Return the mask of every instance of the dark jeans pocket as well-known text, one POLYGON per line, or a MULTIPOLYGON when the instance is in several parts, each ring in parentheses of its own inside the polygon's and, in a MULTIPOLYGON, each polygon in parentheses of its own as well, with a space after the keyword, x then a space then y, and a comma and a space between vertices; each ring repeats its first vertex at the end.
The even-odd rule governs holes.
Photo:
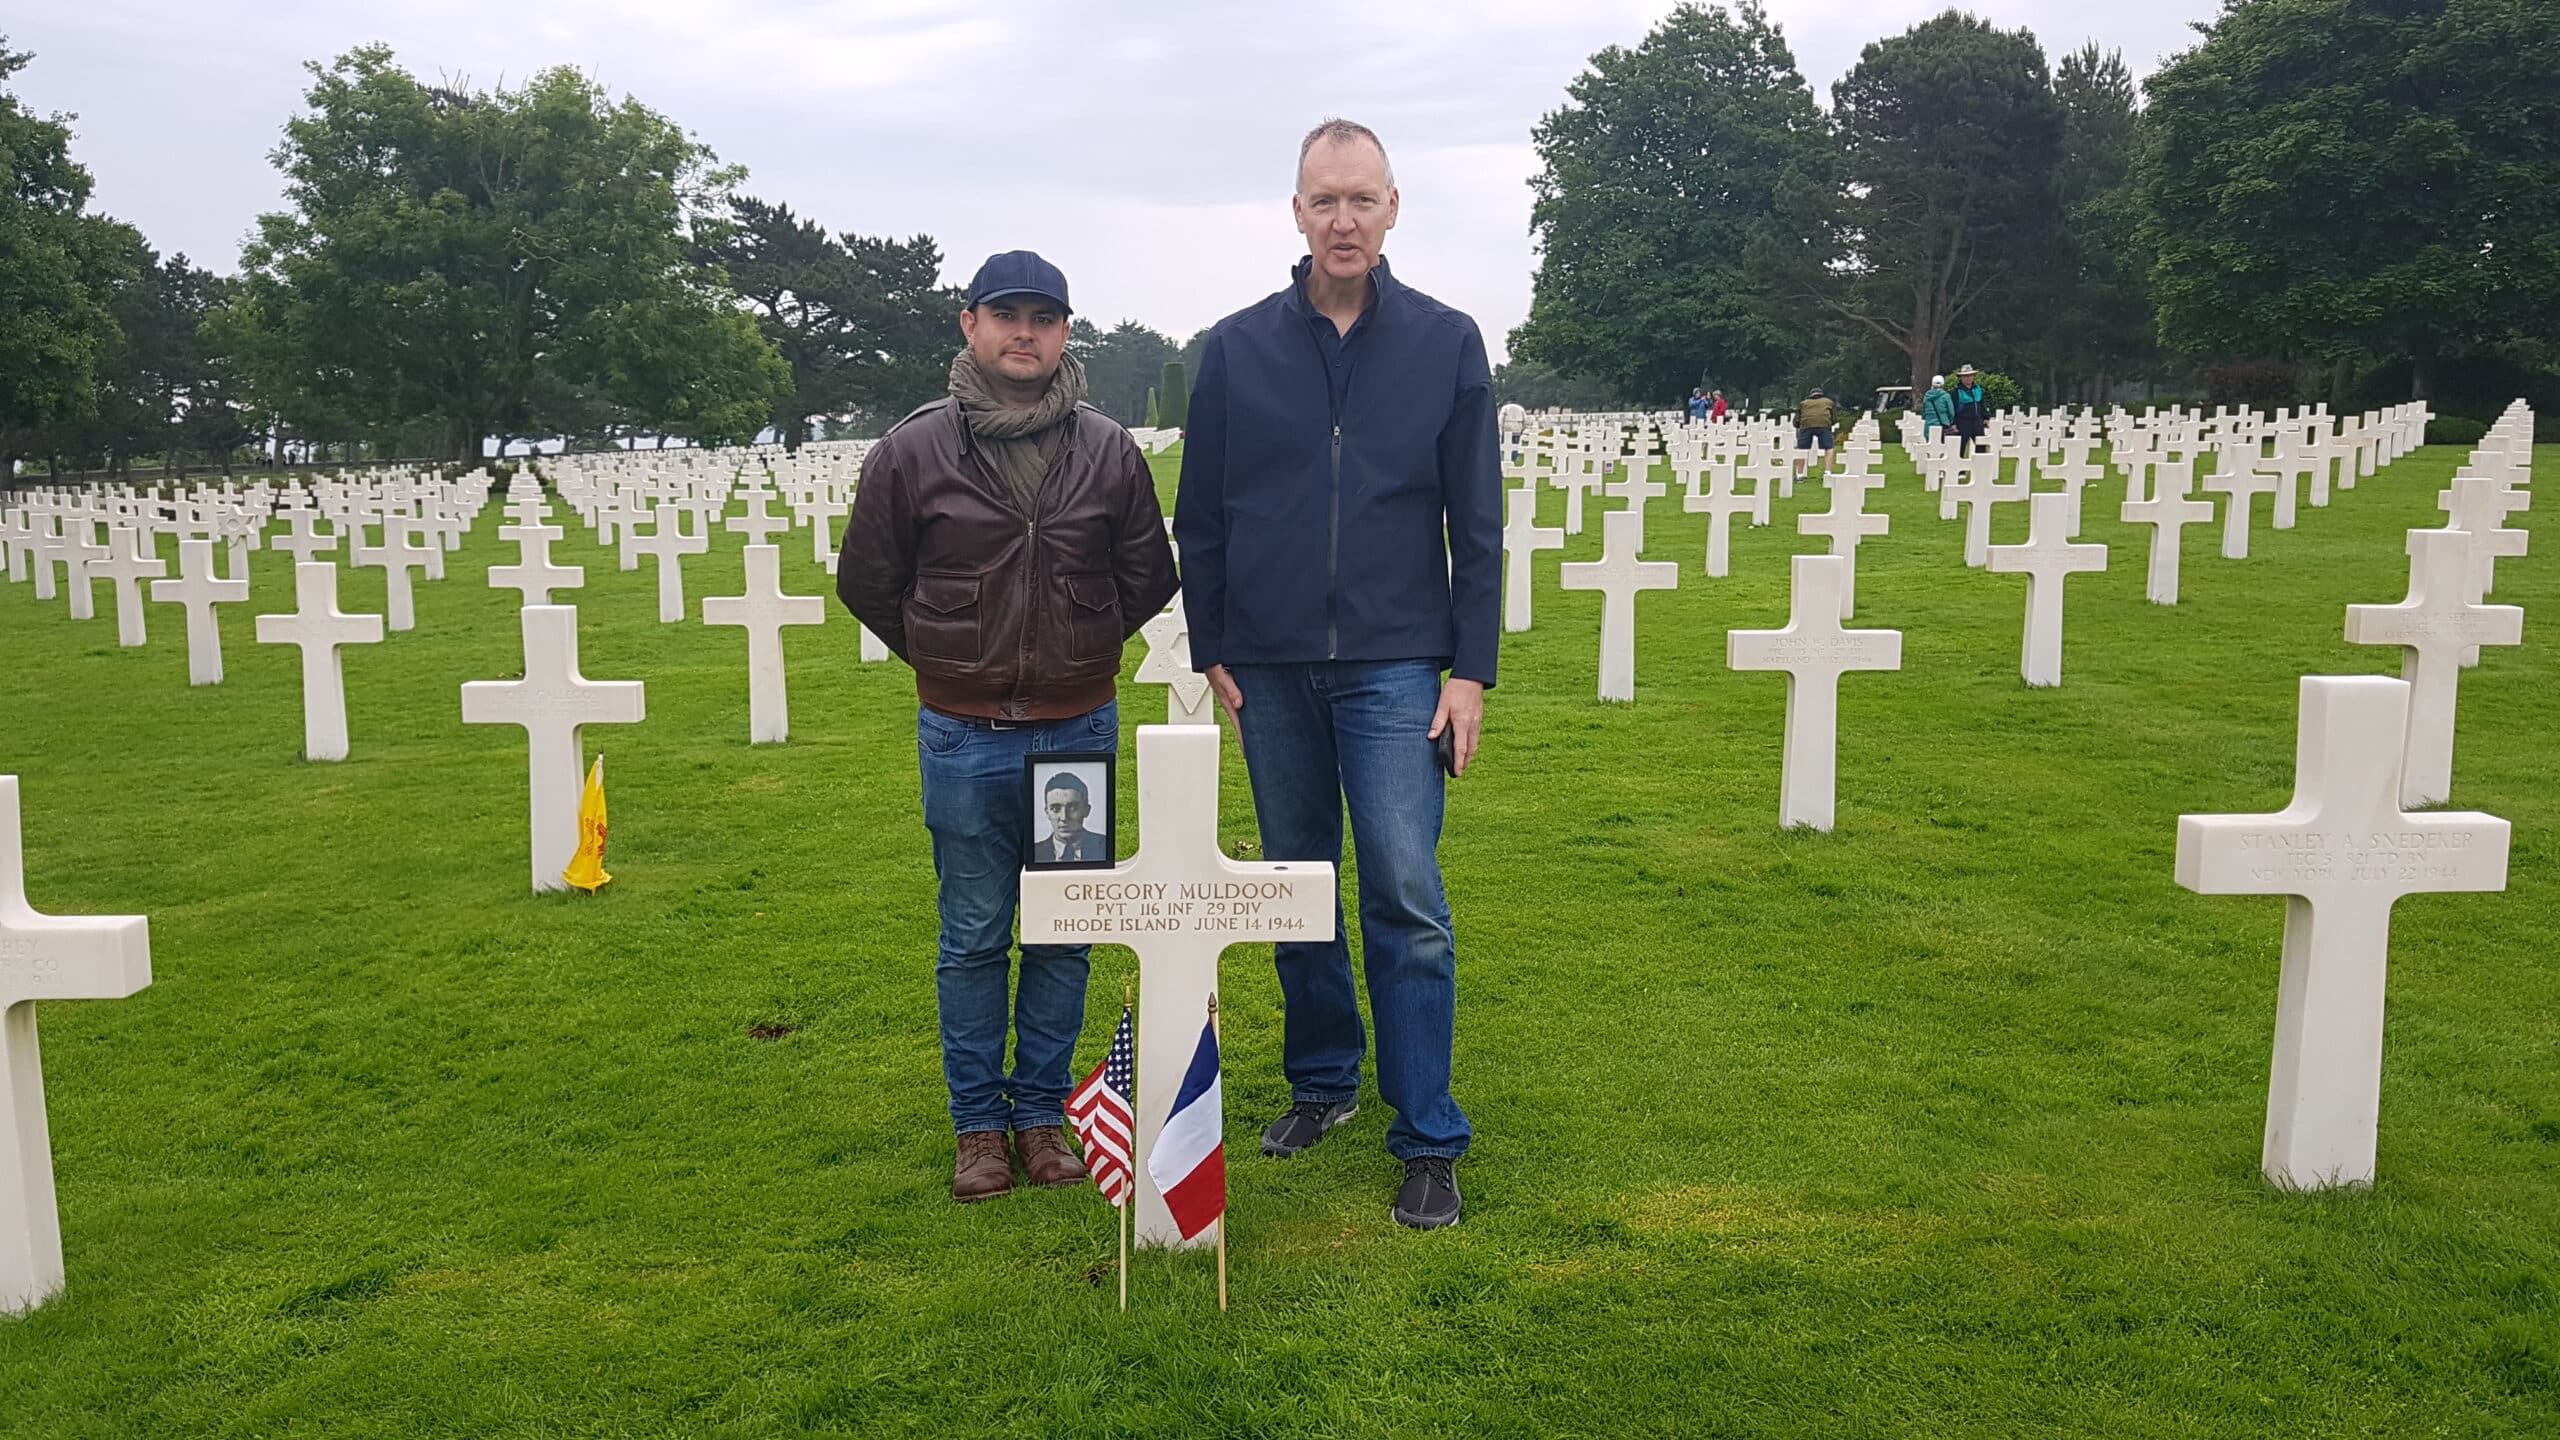
POLYGON ((980 580, 976 575, 919 574, 905 613, 909 648, 916 655, 972 666, 981 659, 980 580))

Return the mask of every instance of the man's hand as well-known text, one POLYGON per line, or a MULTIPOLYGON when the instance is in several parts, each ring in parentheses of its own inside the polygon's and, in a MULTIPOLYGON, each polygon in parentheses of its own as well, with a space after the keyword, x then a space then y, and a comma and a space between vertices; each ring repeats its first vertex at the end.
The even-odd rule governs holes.
POLYGON ((1477 753, 1482 727, 1484 686, 1478 681, 1452 678, 1445 682, 1427 738, 1437 741, 1445 729, 1454 727, 1454 772, 1463 776, 1477 753))
POLYGON ((1239 712, 1245 702, 1226 665, 1213 664, 1204 673, 1218 702, 1227 713, 1231 723, 1240 726, 1239 712))

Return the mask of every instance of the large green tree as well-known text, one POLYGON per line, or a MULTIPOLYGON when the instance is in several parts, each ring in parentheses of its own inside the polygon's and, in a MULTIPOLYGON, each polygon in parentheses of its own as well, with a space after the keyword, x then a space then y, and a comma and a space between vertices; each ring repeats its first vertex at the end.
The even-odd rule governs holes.
POLYGON ((790 376, 715 269, 694 261, 687 221, 723 198, 738 176, 666 118, 565 68, 541 71, 520 87, 481 91, 426 84, 398 66, 387 47, 362 47, 311 71, 306 111, 290 120, 274 159, 286 176, 289 210, 264 216, 248 248, 231 333, 266 400, 316 438, 338 438, 314 426, 351 425, 385 432, 432 421, 456 458, 478 459, 489 436, 549 433, 561 427, 542 401, 590 389, 623 410, 629 426, 713 441, 752 438, 790 376))
POLYGON ((2054 92, 2064 114, 2064 147, 2056 178, 2065 222, 2063 242, 2055 254, 2061 269, 2055 302, 2042 317, 2060 393, 2048 398, 2106 403, 2116 379, 2152 368, 2157 355, 2148 273, 2152 257, 2142 233, 2142 207, 2134 173, 2140 126, 2135 83, 2119 51, 2102 51, 2093 43, 2062 57, 2054 69, 2054 92))
POLYGON ((1513 355, 1654 403, 1674 402, 1703 378, 1754 391, 1792 367, 1808 349, 1804 319, 1770 278, 1786 265, 1815 266, 1820 198, 1834 182, 1823 117, 1781 33, 1756 3, 1737 9, 1684 3, 1634 47, 1602 49, 1570 84, 1568 103, 1542 120, 1533 134, 1542 167, 1533 179, 1532 227, 1540 253, 1530 317, 1510 337, 1513 355))
MULTIPOLYGON (((66 427, 96 417, 98 369, 121 342, 111 303, 114 289, 131 278, 140 238, 130 227, 86 212, 93 179, 69 154, 69 116, 38 116, 5 88, 0 88, 0 480, 14 474, 17 461, 66 427)), ((22 70, 31 57, 8 49, 0 36, 0 83, 22 70)))
POLYGON ((2560 57, 2560 29, 2550 5, 2522 0, 2232 0, 2199 46, 2173 60, 2146 83, 2153 136, 2142 167, 2162 336, 2191 351, 2328 360, 2407 359, 2417 395, 2429 396, 2444 357, 2560 338, 2560 57))
POLYGON ((705 217, 695 228, 701 256, 721 267, 791 371, 791 387, 776 400, 772 420, 787 447, 795 449, 809 438, 811 417, 844 414, 891 420, 942 391, 956 340, 956 317, 964 295, 938 282, 942 259, 937 243, 923 235, 907 240, 828 233, 821 224, 797 217, 788 206, 732 195, 723 214, 705 217))
POLYGON ((190 450, 214 450, 235 427, 217 423, 217 413, 229 405, 222 386, 224 359, 207 339, 203 322, 223 301, 228 284, 220 277, 191 265, 183 255, 161 258, 136 236, 124 261, 122 275, 105 296, 118 333, 97 366, 95 407, 88 416, 58 428, 59 439, 47 448, 87 464, 100 461, 122 473, 137 459, 152 455, 182 467, 190 450))
POLYGON ((1127 426, 1145 423, 1148 392, 1161 381, 1165 364, 1178 356, 1173 340, 1138 321, 1125 319, 1107 331, 1079 318, 1071 325, 1070 346, 1086 370, 1090 404, 1127 426))
POLYGON ((1974 311, 2024 299, 2046 280, 2064 224, 2059 182, 2066 127, 2041 47, 2029 31, 2001 31, 1987 22, 1951 10, 1900 35, 1869 43, 1852 71, 1834 86, 1833 123, 1841 144, 1846 183, 1837 220, 1844 259, 1815 279, 1811 292, 1830 312, 1874 334, 1906 356, 1915 393, 1941 368, 1949 340, 1974 311))

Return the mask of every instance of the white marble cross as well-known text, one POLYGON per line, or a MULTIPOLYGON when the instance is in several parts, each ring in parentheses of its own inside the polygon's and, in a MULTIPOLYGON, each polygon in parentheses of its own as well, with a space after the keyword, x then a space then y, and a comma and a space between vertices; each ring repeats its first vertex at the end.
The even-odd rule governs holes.
POLYGON ((1890 515, 1866 512, 1863 507, 1867 490, 1882 488, 1885 482, 1881 476, 1836 473, 1823 481, 1832 496, 1830 510, 1798 516, 1799 533, 1828 537, 1830 555, 1843 561, 1837 588, 1840 604, 1839 620, 1846 621, 1854 616, 1856 553, 1864 538, 1889 533, 1890 515))
POLYGON ((2468 647, 2521 644, 2523 613, 2519 607, 2478 604, 2470 593, 2467 571, 2470 547, 2466 532, 2439 529, 2409 531, 2410 576, 2407 599, 2395 605, 2349 605, 2344 636, 2349 643, 2400 646, 2404 652, 2402 677, 2411 686, 2400 803, 2411 808, 2441 803, 2450 797, 2461 657, 2468 647))
POLYGON ((1606 494, 1624 502, 1624 509, 1637 517, 1637 533, 1640 550, 1643 536, 1643 521, 1649 501, 1667 495, 1667 485, 1652 478, 1652 463, 1650 457, 1628 457, 1621 479, 1607 483, 1603 488, 1606 494))
POLYGON ((1192 667, 1189 648, 1189 630, 1184 598, 1177 592, 1166 609, 1143 625, 1140 632, 1148 647, 1134 678, 1140 683, 1168 685, 1168 723, 1176 725, 1214 725, 1216 715, 1209 678, 1192 667))
POLYGON ((1597 468, 1597 460, 1587 452, 1582 452, 1571 461, 1573 468, 1560 470, 1549 477, 1549 482, 1566 493, 1565 531, 1566 535, 1579 535, 1583 529, 1585 499, 1591 494, 1598 492, 1607 481, 1597 468), (1591 468, 1582 468, 1587 463, 1591 468))
POLYGON ((1765 480, 1747 495, 1736 490, 1736 469, 1730 466, 1711 467, 1706 493, 1684 496, 1683 509, 1689 512, 1708 512, 1710 519, 1704 562, 1707 577, 1724 578, 1729 574, 1731 522, 1736 515, 1748 515, 1756 526, 1769 524, 1771 487, 1765 480))
POLYGON ((64 566, 69 616, 76 621, 95 619, 95 565, 108 557, 109 549, 95 542, 94 521, 65 519, 61 535, 49 549, 64 566))
POLYGON ((1604 516, 1604 553, 1599 561, 1565 563, 1559 567, 1560 587, 1569 590, 1600 590, 1605 597, 1601 630, 1598 693, 1600 700, 1632 701, 1635 696, 1635 597, 1639 591, 1677 588, 1679 567, 1673 562, 1647 562, 1640 560, 1639 516, 1621 510, 1604 516))
POLYGON ((2181 570, 2181 537, 2184 526, 2210 522, 2215 514, 2211 501, 2191 498, 2192 463, 2162 461, 2157 464, 2157 478, 2148 497, 2126 500, 2120 512, 2123 523, 2152 525, 2145 598, 2153 604, 2174 605, 2179 602, 2181 570))
POLYGON ((2063 535, 2068 519, 2068 498, 2057 492, 2033 496, 2029 540, 2022 544, 1994 546, 1987 551, 1988 568, 1994 573, 2024 573, 2029 577, 2021 674, 2029 686, 2048 687, 2061 685, 2065 581, 2070 574, 2103 571, 2107 565, 2106 545, 2068 542, 2063 535))
POLYGON ((682 507, 664 504, 655 511, 656 523, 648 535, 638 535, 635 526, 626 528, 624 542, 626 553, 649 555, 656 561, 659 599, 659 618, 662 623, 674 623, 684 619, 685 608, 681 556, 708 552, 708 536, 684 534, 681 528, 682 507))
POLYGON ((137 528, 110 527, 109 557, 89 562, 89 575, 110 580, 116 607, 120 647, 143 647, 147 639, 144 603, 140 580, 166 575, 166 564, 155 556, 142 553, 143 535, 137 528))
POLYGON ((34 541, 39 523, 34 515, 23 510, 11 513, 0 513, 0 553, 6 556, 6 579, 12 583, 22 583, 27 580, 34 549, 34 541))
POLYGON ((1851 562, 1835 555, 1794 555, 1790 618, 1786 628, 1772 631, 1728 630, 1728 667, 1735 670, 1784 670, 1788 677, 1780 799, 1782 827, 1808 827, 1828 833, 1834 826, 1836 788, 1838 689, 1840 674, 1853 670, 1900 670, 1902 639, 1900 631, 1842 629, 1842 600, 1851 562))
POLYGON ((522 680, 465 682, 460 689, 464 723, 522 725, 528 736, 531 887, 537 892, 566 890, 563 873, 577 850, 577 811, 585 773, 581 728, 586 724, 637 723, 645 719, 644 683, 637 681, 591 681, 579 671, 576 607, 572 606, 525 606, 520 612, 525 662, 522 680))
POLYGON ((704 599, 704 624, 742 627, 747 630, 751 743, 782 743, 788 740, 789 722, 782 631, 783 626, 823 624, 827 605, 821 596, 785 596, 779 582, 779 546, 760 542, 745 546, 745 595, 704 599))
POLYGON ((2475 812, 2408 813, 2397 800, 2409 700, 2406 682, 2377 676, 2302 678, 2295 789, 2286 809, 2268 814, 2186 815, 2178 820, 2176 883, 2200 894, 2287 895, 2274 1056, 2262 1160, 2265 1178, 2282 1188, 2302 1190, 2369 1184, 2374 1176, 2390 918, 2398 898, 2414 893, 2499 891, 2507 886, 2509 822, 2475 812))
POLYGON ((1504 541, 1506 556, 1504 630, 1515 633, 1529 630, 1532 625, 1533 561, 1536 551, 1564 548, 1564 531, 1536 524, 1537 491, 1534 483, 1507 490, 1504 541))
POLYGON ((25 893, 18 778, 0 775, 0 1315, 26 1312, 62 1290, 65 1274, 37 1036, 37 1001, 126 998, 151 983, 147 920, 138 916, 53 917, 32 910, 25 893))
MULTIPOLYGON (((2031 461, 2022 456, 2019 461, 2019 474, 2006 482, 1998 478, 1999 464, 1995 456, 1988 477, 1979 470, 1968 471, 1963 480, 1950 483, 1941 490, 1942 500, 1951 496, 1955 502, 1969 506, 1965 513, 1964 564, 1973 569, 1987 565, 1994 505, 2005 502, 2026 501, 2032 497, 2031 461)), ((2068 524, 2070 502, 2066 495, 2062 519, 2068 524)))
POLYGON ((2061 482, 2071 501, 2067 538, 2078 539, 2081 530, 2083 490, 2087 484, 2104 476, 2106 468, 2090 459, 2096 443, 2092 437, 2082 436, 2066 440, 2060 448, 2064 458, 2060 463, 2048 463, 2042 467, 2043 477, 2061 482))
POLYGON ((487 573, 490 588, 511 588, 522 592, 521 605, 543 605, 552 603, 552 591, 583 588, 585 567, 554 564, 550 551, 552 543, 564 535, 562 528, 535 523, 501 526, 498 532, 500 538, 519 545, 519 558, 517 564, 492 566, 487 573))
POLYGON ((1020 877, 1022 944, 1123 944, 1138 954, 1136 1134, 1136 1236, 1141 1245, 1209 1246, 1218 1240, 1215 1225, 1185 1243, 1142 1163, 1156 1143, 1204 1024, 1221 954, 1236 943, 1330 941, 1338 928, 1335 866, 1324 862, 1251 863, 1228 859, 1218 840, 1220 731, 1216 726, 1165 725, 1138 729, 1139 848, 1132 858, 1109 869, 1025 870, 1020 877))
POLYGON ((338 533, 321 534, 318 528, 321 516, 317 511, 303 510, 292 513, 287 532, 274 538, 273 547, 293 553, 298 564, 335 551, 341 542, 338 533))
POLYGON ((375 566, 385 570, 386 594, 386 628, 394 632, 406 632, 415 629, 412 569, 434 566, 440 553, 433 545, 413 546, 408 543, 413 532, 407 517, 392 515, 381 519, 382 544, 370 547, 361 543, 361 527, 350 547, 350 566, 375 566))
POLYGON ((181 604, 185 610, 191 686, 221 684, 224 674, 219 624, 213 606, 222 603, 238 603, 248 600, 248 582, 244 579, 223 580, 214 575, 214 542, 209 539, 182 539, 179 545, 181 578, 154 580, 149 590, 153 601, 181 604))
POLYGON ((315 762, 344 761, 349 745, 342 661, 338 651, 343 644, 380 643, 386 633, 382 616, 345 614, 337 609, 337 568, 327 561, 296 563, 297 613, 259 615, 255 622, 256 640, 263 644, 290 644, 301 648, 306 740, 302 758, 315 762))
MULTIPOLYGON (((2530 493, 2493 478, 2458 471, 2449 488, 2438 493, 2439 508, 2448 516, 2446 529, 2468 533, 2468 599, 2483 600, 2494 588, 2496 560, 2527 555, 2530 532, 2504 524, 2509 515, 2530 509, 2530 493)), ((2464 649, 2462 664, 2466 668, 2478 665, 2481 651, 2475 646, 2464 649)))
POLYGON ((790 520, 770 514, 769 503, 773 492, 757 487, 742 491, 746 505, 746 515, 724 519, 724 529, 746 535, 751 546, 769 543, 772 535, 791 529, 790 520))
POLYGON ((2279 477, 2242 464, 2236 464, 2227 470, 2219 469, 2202 483, 2205 490, 2225 495, 2222 554, 2225 559, 2248 559, 2254 496, 2261 494, 2274 494, 2279 487, 2279 477))

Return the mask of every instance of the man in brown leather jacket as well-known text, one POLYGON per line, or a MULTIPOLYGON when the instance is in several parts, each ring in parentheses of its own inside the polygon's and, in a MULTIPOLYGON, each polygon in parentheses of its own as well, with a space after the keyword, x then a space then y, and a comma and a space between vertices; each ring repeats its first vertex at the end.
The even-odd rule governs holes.
POLYGON ((915 670, 923 807, 939 882, 940 929, 936 984, 950 1111, 958 1137, 953 1196, 965 1202, 1008 1193, 1013 1182, 1007 1132, 1033 1185, 1075 1184, 1087 1175, 1064 1134, 1072 1059, 1085 1008, 1088 947, 1022 945, 1020 981, 1007 1005, 1018 878, 1033 833, 1024 759, 1035 753, 1118 749, 1116 690, 1124 642, 1169 602, 1178 583, 1149 467, 1125 429, 1086 404, 1083 367, 1064 352, 1070 314, 1065 277, 1034 253, 1018 251, 990 257, 971 284, 948 396, 915 410, 867 454, 838 566, 838 594, 849 610, 915 670), (1014 1068, 1004 1066, 1009 1017, 1014 1038, 1014 1068))

